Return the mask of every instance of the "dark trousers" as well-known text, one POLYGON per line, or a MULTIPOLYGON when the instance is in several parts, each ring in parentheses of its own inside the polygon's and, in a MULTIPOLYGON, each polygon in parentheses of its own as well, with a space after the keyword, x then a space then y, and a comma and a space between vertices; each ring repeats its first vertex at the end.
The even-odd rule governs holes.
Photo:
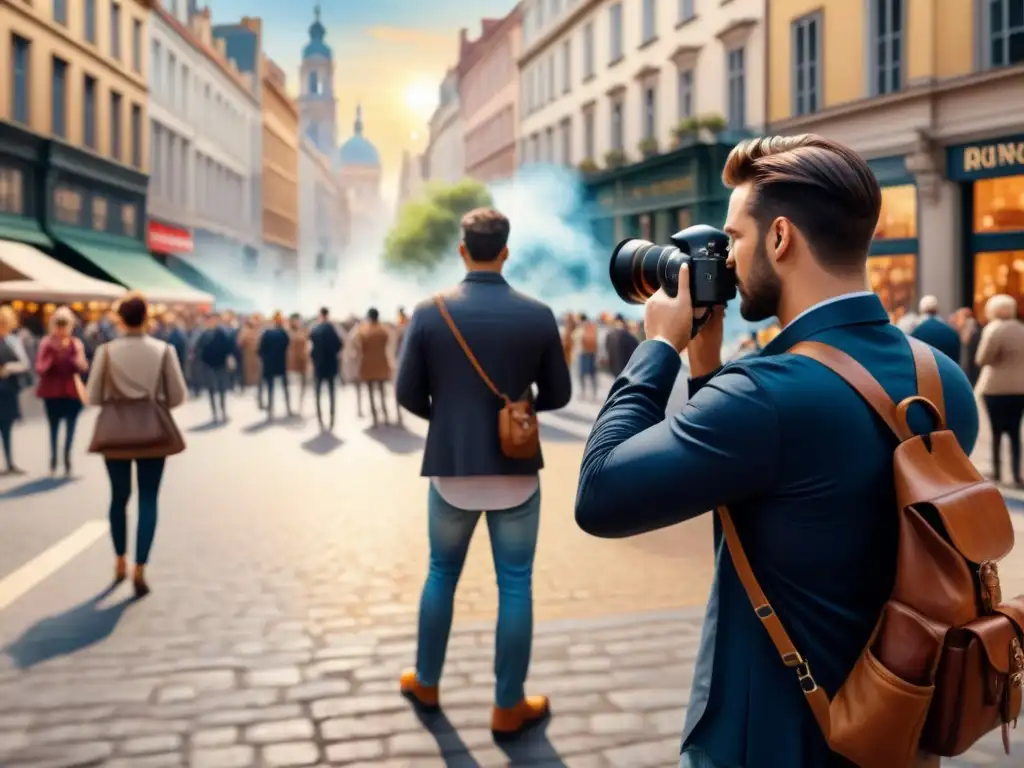
POLYGON ((329 407, 329 424, 332 429, 335 423, 336 401, 336 375, 323 375, 317 372, 315 375, 315 399, 317 418, 320 425, 324 426, 321 403, 321 393, 323 386, 327 387, 329 407))
POLYGON ((366 381, 365 384, 367 389, 372 420, 374 424, 378 424, 378 414, 376 404, 377 397, 379 398, 380 408, 382 412, 384 424, 388 423, 388 414, 386 405, 385 388, 385 381, 366 381))
POLYGON ((12 441, 13 419, 0 418, 0 440, 7 469, 14 469, 14 465, 12 449, 12 441))
POLYGON ((1000 449, 1003 434, 1008 434, 1011 451, 1011 468, 1014 481, 1020 484, 1022 477, 1021 425, 1024 416, 1024 394, 1011 394, 1009 395, 984 395, 984 401, 991 426, 992 440, 992 454, 993 470, 996 480, 1000 479, 1001 462, 1000 449))
POLYGON ((136 464, 138 487, 138 517, 136 543, 136 564, 143 565, 147 563, 154 537, 157 520, 157 502, 165 461, 165 458, 106 460, 106 466, 111 486, 111 500, 109 515, 112 543, 117 557, 125 556, 127 544, 127 507, 132 491, 132 463, 136 464))
POLYGON ((212 420, 217 422, 218 416, 218 401, 220 406, 219 416, 226 420, 226 392, 230 385, 231 373, 225 365, 220 367, 208 367, 207 372, 207 389, 210 401, 212 420))
POLYGON ((81 401, 76 398, 61 397, 63 398, 48 398, 44 400, 44 405, 49 427, 50 449, 50 464, 51 470, 56 469, 59 428, 62 420, 65 424, 65 436, 63 456, 65 468, 70 468, 70 456, 78 417, 82 407, 81 401))
POLYGON ((273 418, 275 384, 275 380, 280 379, 284 396, 286 411, 288 415, 292 415, 289 387, 287 374, 264 376, 263 381, 266 391, 266 407, 268 418, 273 418))

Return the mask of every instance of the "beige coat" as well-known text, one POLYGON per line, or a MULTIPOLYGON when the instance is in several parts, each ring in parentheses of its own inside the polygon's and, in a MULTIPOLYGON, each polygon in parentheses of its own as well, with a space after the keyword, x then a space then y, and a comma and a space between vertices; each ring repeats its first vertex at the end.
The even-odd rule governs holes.
POLYGON ((360 326, 354 335, 354 345, 359 361, 359 380, 364 382, 377 381, 389 381, 391 377, 391 366, 389 362, 389 356, 390 334, 382 324, 366 322, 360 326))
POLYGON ((1018 319, 1011 320, 995 320, 987 324, 982 331, 976 355, 976 362, 981 371, 976 387, 976 393, 983 395, 999 395, 1024 394, 1024 322, 1018 319))
POLYGON ((256 328, 245 326, 240 331, 238 337, 238 344, 241 352, 243 381, 245 386, 253 386, 259 383, 261 371, 261 363, 258 354, 258 347, 261 331, 256 328))
POLYGON ((286 363, 288 372, 307 374, 310 363, 310 346, 308 330, 301 328, 288 330, 290 341, 287 351, 286 363))
POLYGON ((177 355, 168 344, 151 336, 134 334, 120 337, 104 344, 96 354, 87 384, 87 395, 89 404, 97 405, 115 396, 112 391, 103 389, 108 367, 111 381, 121 397, 130 398, 156 397, 166 402, 169 408, 175 408, 185 400, 187 388, 177 355))

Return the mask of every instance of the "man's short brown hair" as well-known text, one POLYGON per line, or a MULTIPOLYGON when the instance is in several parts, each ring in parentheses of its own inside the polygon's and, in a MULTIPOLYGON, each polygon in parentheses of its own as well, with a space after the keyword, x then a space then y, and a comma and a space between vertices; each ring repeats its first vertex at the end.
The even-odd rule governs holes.
POLYGON ((495 261, 506 247, 510 231, 509 219, 495 209, 483 207, 472 210, 462 217, 461 224, 464 244, 472 260, 479 262, 495 261))
POLYGON ((838 143, 813 134, 757 138, 740 144, 732 150, 726 162, 722 178, 725 186, 734 187, 749 183, 754 187, 748 204, 749 213, 757 220, 762 236, 774 218, 784 217, 792 221, 805 237, 815 257, 829 272, 848 273, 863 269, 881 208, 881 191, 877 180, 864 160, 854 151, 838 143))

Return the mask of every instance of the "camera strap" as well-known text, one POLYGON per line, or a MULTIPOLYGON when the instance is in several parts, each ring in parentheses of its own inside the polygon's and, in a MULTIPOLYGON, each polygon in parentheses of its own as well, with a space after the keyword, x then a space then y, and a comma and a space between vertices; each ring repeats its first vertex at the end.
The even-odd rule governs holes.
POLYGON ((714 311, 714 307, 707 307, 702 315, 698 317, 694 314, 692 321, 691 333, 690 337, 691 339, 695 338, 704 326, 710 319, 714 311))

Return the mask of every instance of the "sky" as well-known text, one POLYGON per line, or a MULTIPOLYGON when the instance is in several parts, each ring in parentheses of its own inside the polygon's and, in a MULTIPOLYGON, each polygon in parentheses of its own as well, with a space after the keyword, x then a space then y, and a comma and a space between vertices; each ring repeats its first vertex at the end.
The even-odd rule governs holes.
MULTIPOLYGON (((333 49, 335 86, 339 113, 338 125, 339 143, 351 136, 357 102, 363 106, 364 134, 379 150, 383 168, 383 195, 390 200, 395 197, 403 149, 418 154, 426 148, 428 120, 437 103, 437 92, 445 72, 456 62, 460 27, 467 27, 471 38, 478 36, 482 17, 502 17, 516 5, 512 0, 321 0, 321 21, 327 29, 326 43, 333 49)), ((246 15, 263 18, 265 53, 287 73, 290 92, 298 95, 301 52, 306 43, 317 0, 206 0, 215 24, 230 23, 246 15)))

